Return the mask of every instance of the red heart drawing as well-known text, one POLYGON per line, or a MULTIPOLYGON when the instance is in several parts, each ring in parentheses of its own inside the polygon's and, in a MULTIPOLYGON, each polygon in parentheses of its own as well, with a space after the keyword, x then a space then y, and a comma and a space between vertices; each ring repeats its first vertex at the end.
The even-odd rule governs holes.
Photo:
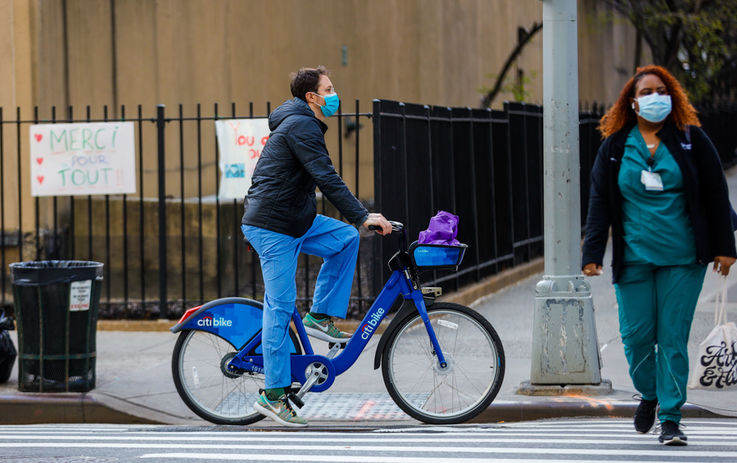
POLYGON ((43 135, 41 134, 35 134, 34 136, 38 143, 39 142, 42 140, 43 135))
POLYGON ((38 179, 39 184, 42 184, 45 177, 43 176, 37 176, 37 181, 38 179))
POLYGON ((40 165, 42 164, 43 160, 43 158, 39 157, 40 158, 36 158, 36 162, 40 165))

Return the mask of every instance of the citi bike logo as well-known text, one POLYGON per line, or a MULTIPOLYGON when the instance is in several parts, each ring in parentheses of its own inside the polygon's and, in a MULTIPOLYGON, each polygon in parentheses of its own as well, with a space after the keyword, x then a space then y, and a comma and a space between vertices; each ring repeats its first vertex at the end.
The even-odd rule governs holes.
POLYGON ((215 318, 211 315, 205 315, 204 317, 197 321, 197 325, 203 327, 232 327, 232 321, 219 316, 215 318))
POLYGON ((381 319, 381 317, 384 313, 384 308, 379 307, 376 312, 372 313, 367 323, 361 327, 361 338, 365 340, 369 339, 369 338, 375 330, 381 319))

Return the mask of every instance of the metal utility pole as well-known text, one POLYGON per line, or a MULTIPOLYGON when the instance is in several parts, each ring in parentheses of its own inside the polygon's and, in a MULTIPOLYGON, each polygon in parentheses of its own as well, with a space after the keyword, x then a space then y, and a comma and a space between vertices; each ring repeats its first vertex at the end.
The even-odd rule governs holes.
POLYGON ((544 256, 545 269, 543 278, 536 286, 536 300, 534 312, 531 376, 530 384, 521 388, 534 389, 540 385, 601 385, 599 353, 590 286, 581 273, 580 173, 579 154, 577 10, 577 0, 543 0, 543 73, 544 173, 544 256))

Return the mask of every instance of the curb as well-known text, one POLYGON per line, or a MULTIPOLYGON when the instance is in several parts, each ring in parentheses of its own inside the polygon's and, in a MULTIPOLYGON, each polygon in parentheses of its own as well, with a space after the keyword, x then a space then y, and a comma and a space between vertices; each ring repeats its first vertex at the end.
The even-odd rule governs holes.
MULTIPOLYGON (((51 423, 118 424, 201 425, 202 423, 165 414, 159 411, 147 409, 108 396, 102 401, 89 394, 18 394, 13 395, 0 395, 0 414, 2 424, 46 424, 51 423), (129 413, 121 408, 136 409, 137 414, 129 413), (114 407, 109 404, 110 400, 116 403, 114 407)), ((634 414, 637 407, 637 403, 619 402, 612 403, 600 400, 580 401, 549 401, 492 404, 467 424, 484 424, 541 420, 545 419, 606 417, 631 418, 634 414)), ((692 404, 685 404, 681 410, 684 418, 730 418, 692 404)), ((324 428, 326 423, 333 422, 361 427, 370 426, 370 424, 350 419, 334 419, 332 420, 314 420, 315 424, 312 428, 324 428)), ((409 417, 403 420, 382 421, 382 426, 392 426, 419 423, 409 417)), ((249 430, 256 429, 264 425, 255 423, 249 430)))

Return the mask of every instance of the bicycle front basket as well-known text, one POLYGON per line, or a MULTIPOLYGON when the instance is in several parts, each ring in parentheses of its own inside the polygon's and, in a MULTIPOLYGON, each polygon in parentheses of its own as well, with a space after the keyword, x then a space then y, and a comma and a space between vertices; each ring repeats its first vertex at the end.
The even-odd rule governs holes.
POLYGON ((427 244, 419 244, 416 240, 410 247, 409 252, 412 262, 415 266, 421 270, 426 269, 436 269, 457 270, 464 256, 467 245, 463 244, 453 246, 449 245, 427 244))

